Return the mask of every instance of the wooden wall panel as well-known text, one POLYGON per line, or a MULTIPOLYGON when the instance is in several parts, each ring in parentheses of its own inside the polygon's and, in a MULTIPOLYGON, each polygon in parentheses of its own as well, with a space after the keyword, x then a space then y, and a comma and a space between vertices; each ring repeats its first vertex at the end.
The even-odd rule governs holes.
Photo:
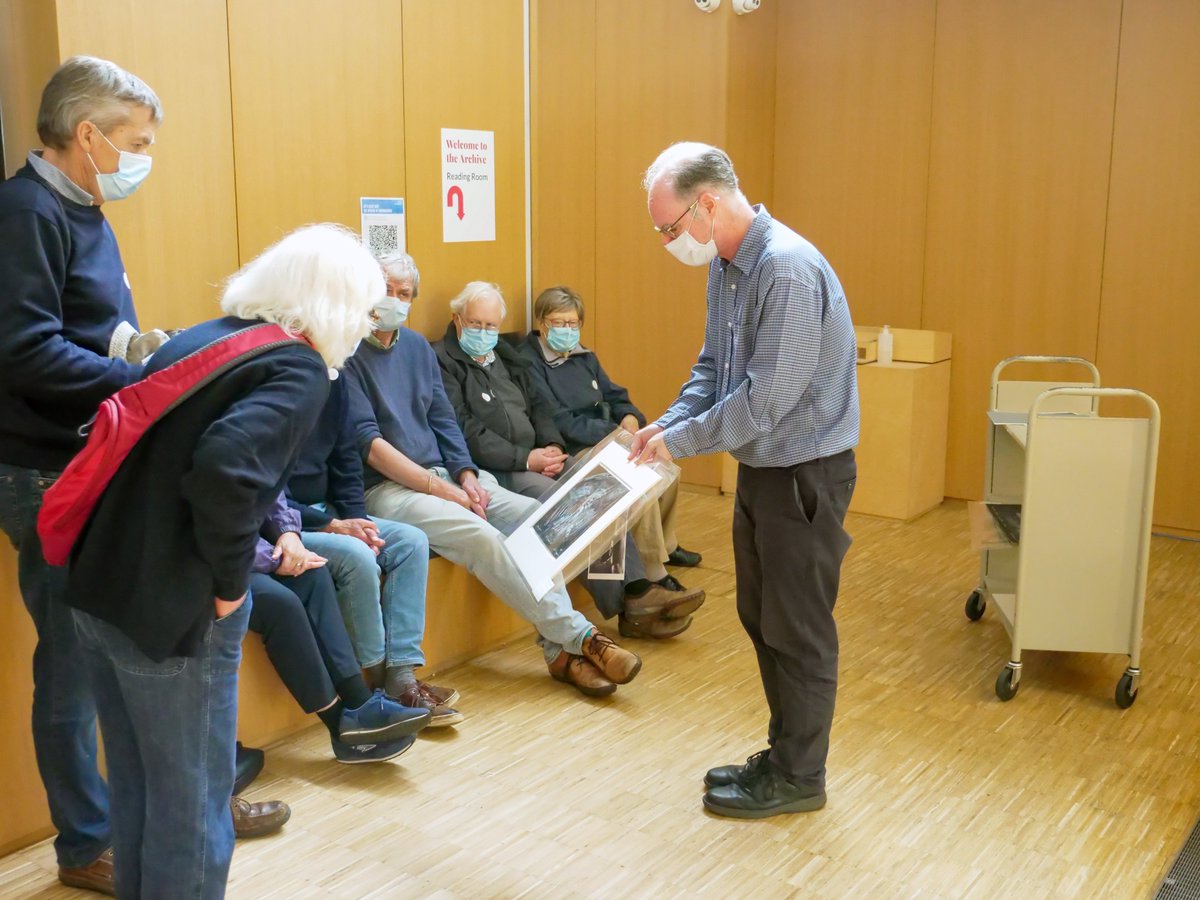
POLYGON ((844 286, 856 324, 920 326, 935 16, 936 0, 795 0, 780 5, 775 138, 775 215, 812 241, 832 264, 844 286))
POLYGON ((521 0, 454 0, 450 2, 404 0, 405 147, 409 203, 409 245, 422 273, 421 299, 413 310, 413 327, 432 338, 441 338, 449 318, 446 302, 471 279, 498 282, 509 303, 506 329, 524 329, 526 289, 525 269, 523 12, 521 0), (443 127, 495 131, 496 238, 494 242, 442 243, 442 212, 446 200, 441 191, 441 131, 443 127))
POLYGON ((5 711, 0 717, 0 755, 9 774, 0 805, 0 855, 52 833, 47 805, 41 781, 38 777, 29 717, 32 700, 32 661, 36 640, 34 626, 26 610, 17 587, 17 559, 6 537, 0 534, 0 634, 4 634, 5 650, 0 662, 0 695, 6 698, 5 711))
POLYGON ((36 130, 36 119, 42 89, 59 62, 56 5, 44 0, 0 0, 0 116, 3 120, 4 153, 0 163, 4 175, 10 175, 23 165, 29 151, 42 146, 36 130))
POLYGON ((988 377, 997 360, 1018 353, 1095 356, 1120 15, 1120 0, 1022 0, 1000 4, 985 0, 945 0, 938 4, 922 327, 951 331, 955 341, 946 490, 950 496, 971 497, 980 494, 988 377))
POLYGON ((726 95, 726 133, 722 145, 734 162, 742 191, 752 203, 763 202, 774 211, 776 90, 777 84, 776 68, 779 20, 784 15, 779 4, 767 4, 751 15, 729 16, 726 58, 727 72, 726 95))
POLYGON ((1200 481, 1195 462, 1200 453, 1200 359, 1196 347, 1200 316, 1196 287, 1200 284, 1200 89, 1200 6, 1175 0, 1129 0, 1124 8, 1099 335, 1098 365, 1107 384, 1140 388, 1157 399, 1163 413, 1155 523, 1200 532, 1200 481))
POLYGON ((596 279, 596 189, 594 179, 597 153, 596 126, 596 47, 595 4, 591 2, 564 3, 559 0, 538 0, 533 5, 532 102, 533 298, 549 286, 564 284, 578 291, 588 309, 580 341, 591 348, 595 342, 594 304, 596 279))
MULTIPOLYGON (((676 141, 695 140, 723 144, 725 124, 727 9, 703 16, 690 4, 627 2, 596 4, 597 47, 596 133, 605 150, 596 159, 596 296, 593 313, 596 324, 596 348, 612 378, 627 386, 635 403, 651 418, 658 416, 675 397, 703 343, 706 269, 683 267, 664 250, 648 216, 641 176, 660 151, 676 141)), ((715 456, 684 462, 684 480, 714 486, 720 485, 720 458, 715 456)))
POLYGON ((291 230, 311 222, 338 222, 358 231, 360 196, 405 196, 404 113, 402 74, 402 19, 400 5, 390 0, 364 0, 349 10, 320 0, 259 0, 230 3, 229 48, 236 161, 239 243, 243 263, 291 230))
POLYGON ((112 0, 99 8, 89 0, 59 0, 57 7, 61 58, 85 53, 110 59, 141 77, 157 92, 164 107, 164 120, 153 152, 154 166, 148 180, 132 198, 103 206, 119 240, 142 327, 176 328, 218 315, 216 285, 237 268, 237 228, 235 216, 226 11, 224 0, 194 0, 188 3, 163 3, 156 0, 112 0))

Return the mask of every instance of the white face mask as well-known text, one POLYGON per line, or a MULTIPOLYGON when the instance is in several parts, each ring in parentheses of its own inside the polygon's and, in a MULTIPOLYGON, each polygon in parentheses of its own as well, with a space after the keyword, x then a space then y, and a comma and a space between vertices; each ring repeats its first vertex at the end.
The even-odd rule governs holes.
MULTIPOLYGON (((712 222, 709 241, 702 244, 691 235, 690 230, 691 225, 678 236, 665 245, 665 249, 678 260, 688 266, 697 266, 708 265, 719 253, 714 239, 715 233, 715 217, 712 222)), ((695 211, 692 217, 694 223, 695 211)))
POLYGON ((119 153, 118 170, 114 173, 101 173, 89 153, 88 157, 96 172, 96 177, 100 194, 105 201, 113 201, 126 198, 134 193, 150 172, 153 160, 149 155, 120 150, 101 133, 102 138, 115 150, 119 153))

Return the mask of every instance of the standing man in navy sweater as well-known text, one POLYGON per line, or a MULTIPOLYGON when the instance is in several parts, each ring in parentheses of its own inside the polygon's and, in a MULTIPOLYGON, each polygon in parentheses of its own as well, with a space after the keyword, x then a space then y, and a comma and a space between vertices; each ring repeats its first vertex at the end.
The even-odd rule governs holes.
POLYGON ((80 661, 82 654, 69 607, 62 602, 67 572, 45 563, 35 526, 43 495, 82 444, 78 431, 106 397, 141 377, 141 367, 110 356, 114 334, 122 321, 137 326, 129 282, 113 233, 100 208, 104 202, 129 197, 150 170, 149 150, 163 116, 160 100, 144 82, 109 61, 74 56, 57 70, 43 91, 37 125, 45 150, 30 153, 27 164, 0 186, 0 392, 0 524, 17 550, 20 589, 39 636, 34 659, 33 739, 53 823, 59 832, 55 845, 62 883, 112 893, 108 794, 96 761, 96 705, 80 661))

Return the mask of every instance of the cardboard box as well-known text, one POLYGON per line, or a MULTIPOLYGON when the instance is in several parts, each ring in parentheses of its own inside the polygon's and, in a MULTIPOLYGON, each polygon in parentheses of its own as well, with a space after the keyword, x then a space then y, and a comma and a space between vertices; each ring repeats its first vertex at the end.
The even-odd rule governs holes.
POLYGON ((909 520, 942 503, 944 493, 951 362, 945 361, 933 364, 898 362, 885 366, 875 363, 857 366, 860 407, 860 441, 856 451, 859 479, 849 507, 852 512, 909 520))
MULTIPOLYGON (((947 332, 915 329, 890 328, 893 335, 893 361, 932 363, 943 361, 951 358, 951 333, 947 332)), ((876 340, 883 328, 875 326, 855 326, 856 336, 860 348, 867 342, 876 340)))

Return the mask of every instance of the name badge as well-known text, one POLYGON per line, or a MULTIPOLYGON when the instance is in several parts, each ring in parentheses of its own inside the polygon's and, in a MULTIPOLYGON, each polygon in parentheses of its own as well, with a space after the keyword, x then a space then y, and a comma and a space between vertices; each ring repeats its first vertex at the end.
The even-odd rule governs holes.
POLYGON ((591 383, 593 389, 598 390, 598 384, 597 380, 593 379, 591 383))
POLYGON ((492 398, 490 394, 484 391, 481 395, 483 400, 487 402, 490 402, 492 398))

